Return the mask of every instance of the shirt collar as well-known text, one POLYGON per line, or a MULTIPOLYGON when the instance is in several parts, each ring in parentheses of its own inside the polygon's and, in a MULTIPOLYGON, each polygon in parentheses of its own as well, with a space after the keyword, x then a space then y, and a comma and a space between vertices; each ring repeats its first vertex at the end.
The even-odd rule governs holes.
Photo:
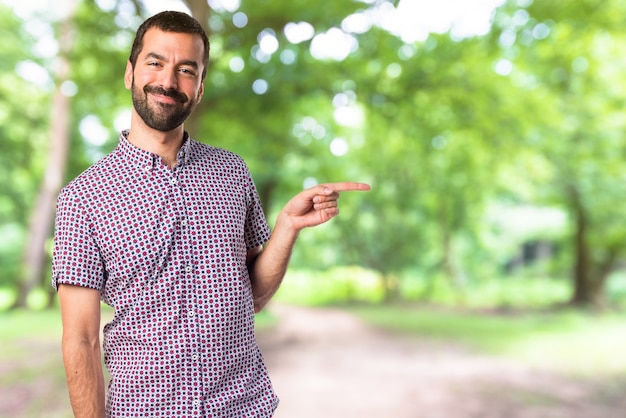
POLYGON ((180 149, 177 154, 177 160, 179 166, 183 166, 189 163, 192 149, 191 142, 192 142, 188 132, 184 131, 183 143, 180 149))
MULTIPOLYGON (((117 152, 124 156, 130 164, 135 164, 147 171, 153 170, 160 161, 160 157, 156 154, 137 147, 129 142, 128 139, 129 129, 121 131, 117 152)), ((181 167, 189 163, 191 159, 192 147, 192 141, 187 131, 184 132, 183 144, 177 154, 177 159, 178 163, 177 167, 181 167)))

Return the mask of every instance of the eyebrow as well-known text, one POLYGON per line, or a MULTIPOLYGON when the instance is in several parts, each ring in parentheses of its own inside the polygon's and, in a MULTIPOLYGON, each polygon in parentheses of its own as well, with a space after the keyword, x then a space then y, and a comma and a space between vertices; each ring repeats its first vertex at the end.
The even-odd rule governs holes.
MULTIPOLYGON (((156 59, 162 61, 166 61, 165 57, 157 53, 153 52, 150 52, 146 54, 146 59, 156 59)), ((190 66, 197 70, 199 66, 197 62, 193 60, 184 60, 177 64, 181 65, 185 65, 190 66)))

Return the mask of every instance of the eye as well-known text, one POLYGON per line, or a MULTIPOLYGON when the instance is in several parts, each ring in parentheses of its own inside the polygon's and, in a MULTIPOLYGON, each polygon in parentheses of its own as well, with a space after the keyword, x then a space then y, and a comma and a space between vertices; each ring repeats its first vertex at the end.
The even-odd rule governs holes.
POLYGON ((187 75, 191 75, 191 76, 195 75, 195 71, 189 68, 181 68, 180 71, 181 72, 187 75))

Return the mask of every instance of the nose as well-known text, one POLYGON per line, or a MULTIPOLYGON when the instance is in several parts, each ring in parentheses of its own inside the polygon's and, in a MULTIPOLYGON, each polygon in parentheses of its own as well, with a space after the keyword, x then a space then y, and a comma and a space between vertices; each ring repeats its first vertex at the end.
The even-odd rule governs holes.
POLYGON ((177 72, 173 69, 167 68, 160 72, 160 77, 159 82, 160 86, 167 90, 173 89, 177 89, 177 72))

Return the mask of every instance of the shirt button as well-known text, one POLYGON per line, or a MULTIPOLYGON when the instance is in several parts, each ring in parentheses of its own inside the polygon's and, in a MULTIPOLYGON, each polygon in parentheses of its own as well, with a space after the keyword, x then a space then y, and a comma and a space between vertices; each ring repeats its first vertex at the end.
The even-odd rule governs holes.
POLYGON ((187 220, 185 219, 184 219, 181 221, 181 225, 184 226, 188 225, 187 224, 187 220))
POLYGON ((192 270, 192 266, 188 264, 186 267, 186 272, 191 272, 192 270))
POLYGON ((192 358, 193 361, 197 361, 199 358, 199 357, 197 354, 193 354, 191 358, 192 358))
POLYGON ((199 406, 200 404, 200 400, 196 399, 193 402, 193 406, 199 406))
POLYGON ((170 178, 170 183, 171 185, 175 185, 177 184, 177 180, 173 178, 171 180, 170 178))
POLYGON ((191 317, 192 317, 196 314, 192 311, 194 310, 189 310, 188 312, 188 316, 191 317))
POLYGON ((149 173, 151 170, 151 166, 147 166, 149 165, 145 166, 144 165, 143 170, 144 172, 149 173))

